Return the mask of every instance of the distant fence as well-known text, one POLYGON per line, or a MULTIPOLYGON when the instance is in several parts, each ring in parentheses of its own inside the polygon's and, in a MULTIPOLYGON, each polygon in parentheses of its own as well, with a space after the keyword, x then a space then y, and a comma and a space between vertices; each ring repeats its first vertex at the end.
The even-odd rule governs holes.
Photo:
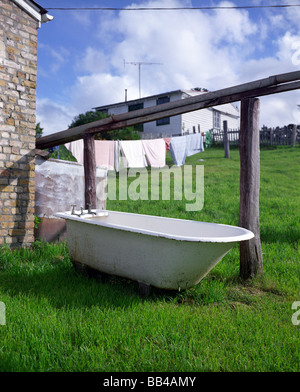
MULTIPOLYGON (((224 132, 223 130, 219 130, 215 129, 211 131, 212 133, 212 144, 222 144, 223 146, 224 132)), ((228 138, 230 146, 231 145, 238 145, 239 141, 239 129, 232 130, 232 129, 227 131, 228 138)))
POLYGON ((285 126, 281 128, 280 127, 270 129, 265 127, 260 131, 260 141, 261 145, 292 145, 296 143, 300 144, 300 131, 299 126, 295 129, 291 126, 285 126))
MULTIPOLYGON (((270 128, 264 127, 260 130, 260 145, 263 146, 270 145, 268 146, 285 145, 291 145, 300 144, 300 125, 295 128, 292 126, 285 126, 280 128, 278 127, 274 128, 270 128)), ((218 130, 214 129, 211 131, 212 135, 212 144, 216 145, 221 144, 223 145, 224 134, 223 130, 218 130)), ((228 130, 228 139, 230 145, 239 145, 239 130, 228 130)))

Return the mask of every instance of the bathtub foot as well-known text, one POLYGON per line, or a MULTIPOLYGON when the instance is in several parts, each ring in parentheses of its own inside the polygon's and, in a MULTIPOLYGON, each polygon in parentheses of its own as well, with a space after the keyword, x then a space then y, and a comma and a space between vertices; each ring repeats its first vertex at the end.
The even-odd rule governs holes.
POLYGON ((72 263, 76 272, 82 273, 85 272, 85 268, 84 264, 81 263, 77 261, 73 260, 71 260, 72 263))
POLYGON ((145 298, 149 296, 151 289, 151 288, 150 284, 149 284, 142 282, 139 281, 138 283, 139 285, 139 293, 142 298, 145 298))

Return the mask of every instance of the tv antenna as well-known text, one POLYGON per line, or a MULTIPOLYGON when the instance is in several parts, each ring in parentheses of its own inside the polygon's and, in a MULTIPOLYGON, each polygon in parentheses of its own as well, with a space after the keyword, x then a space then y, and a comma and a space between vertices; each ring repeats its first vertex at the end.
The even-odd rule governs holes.
POLYGON ((160 65, 163 63, 147 62, 126 62, 124 59, 124 68, 126 64, 128 64, 138 66, 139 78, 139 98, 141 98, 141 66, 144 65, 160 65))

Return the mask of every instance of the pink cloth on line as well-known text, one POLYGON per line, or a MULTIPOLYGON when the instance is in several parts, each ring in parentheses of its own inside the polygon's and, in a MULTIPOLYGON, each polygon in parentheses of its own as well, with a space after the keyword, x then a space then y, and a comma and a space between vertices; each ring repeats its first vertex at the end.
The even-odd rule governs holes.
POLYGON ((166 147, 166 150, 170 150, 170 147, 171 137, 167 137, 169 138, 164 138, 165 143, 166 147))
POLYGON ((79 163, 83 164, 84 160, 84 148, 83 141, 84 140, 80 139, 79 140, 71 142, 65 144, 65 146, 72 154, 76 159, 78 163, 79 163))
POLYGON ((95 150, 96 166, 104 168, 108 170, 114 170, 114 141, 95 140, 95 150))
POLYGON ((155 167, 157 168, 164 167, 166 164, 166 145, 164 139, 152 139, 148 140, 142 140, 142 142, 146 157, 148 162, 151 167, 155 167))

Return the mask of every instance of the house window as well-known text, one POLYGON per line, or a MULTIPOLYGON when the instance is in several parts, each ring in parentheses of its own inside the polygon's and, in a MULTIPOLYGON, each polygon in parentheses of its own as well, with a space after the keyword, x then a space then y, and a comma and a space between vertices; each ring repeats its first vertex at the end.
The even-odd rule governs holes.
MULTIPOLYGON (((170 102, 170 97, 168 96, 162 96, 157 99, 157 105, 158 105, 170 102)), ((170 118, 168 117, 156 121, 156 125, 158 126, 163 125, 170 124, 170 118)))
POLYGON ((144 104, 143 103, 140 103, 136 104, 128 105, 128 112, 130 112, 136 110, 142 109, 144 108, 144 104))
POLYGON ((213 113, 213 128, 220 129, 221 129, 221 119, 220 112, 214 110, 213 113))

